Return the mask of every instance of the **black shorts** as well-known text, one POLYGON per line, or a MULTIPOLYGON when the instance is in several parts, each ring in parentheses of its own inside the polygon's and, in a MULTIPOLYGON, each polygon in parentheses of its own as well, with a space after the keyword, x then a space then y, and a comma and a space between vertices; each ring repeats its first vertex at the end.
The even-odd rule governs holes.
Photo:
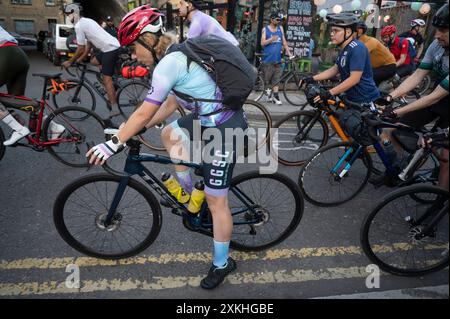
MULTIPOLYGON (((218 129, 222 137, 222 141, 215 141, 213 136, 203 136, 203 134, 208 127, 201 126, 202 140, 205 148, 210 150, 209 154, 202 153, 204 183, 206 187, 205 192, 210 195, 221 197, 227 195, 230 186, 234 167, 237 159, 242 151, 237 146, 244 141, 237 141, 235 136, 232 141, 226 141, 226 129, 241 129, 246 132, 248 125, 242 108, 234 114, 231 118, 224 123, 212 129, 218 129), (217 142, 219 149, 215 148, 208 148, 208 143, 217 142), (206 156, 208 159, 204 160, 206 156)), ((192 113, 177 120, 178 126, 185 131, 191 141, 193 141, 194 135, 194 114, 192 113)))
POLYGON ((101 52, 99 53, 95 56, 98 61, 102 66, 102 74, 108 76, 113 76, 115 72, 116 64, 120 53, 120 49, 118 49, 113 51, 107 52, 101 52))
POLYGON ((389 65, 381 66, 381 67, 373 69, 373 77, 375 82, 377 86, 379 86, 381 82, 388 80, 392 78, 396 75, 397 71, 397 69, 396 64, 391 64, 389 65))
POLYGON ((398 67, 397 68, 397 74, 402 78, 410 75, 414 72, 415 68, 414 64, 410 64, 406 65, 402 65, 398 67))
POLYGON ((430 107, 424 109, 409 113, 402 117, 399 122, 406 125, 411 126, 415 128, 419 128, 424 126, 438 119, 436 124, 440 128, 444 129, 449 127, 449 95, 437 103, 430 107))

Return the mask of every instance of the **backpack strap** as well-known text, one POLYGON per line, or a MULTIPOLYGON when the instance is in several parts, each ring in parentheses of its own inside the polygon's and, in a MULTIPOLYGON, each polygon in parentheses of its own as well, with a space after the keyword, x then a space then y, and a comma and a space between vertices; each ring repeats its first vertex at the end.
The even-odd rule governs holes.
POLYGON ((193 103, 195 106, 194 114, 196 119, 200 117, 206 117, 218 114, 232 109, 228 108, 230 107, 225 106, 213 112, 205 114, 199 114, 199 109, 198 102, 215 103, 220 103, 224 102, 222 100, 210 99, 195 98, 187 94, 182 93, 176 90, 172 89, 172 90, 176 96, 185 101, 189 103, 193 103))

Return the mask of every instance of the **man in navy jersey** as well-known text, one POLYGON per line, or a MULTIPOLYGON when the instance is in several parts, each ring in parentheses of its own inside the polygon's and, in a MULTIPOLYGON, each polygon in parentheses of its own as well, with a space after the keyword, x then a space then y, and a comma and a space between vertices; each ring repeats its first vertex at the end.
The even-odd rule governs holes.
POLYGON ((334 96, 345 93, 350 101, 357 103, 372 102, 379 98, 380 94, 373 78, 372 68, 368 49, 363 43, 356 39, 356 27, 359 20, 354 14, 345 13, 341 14, 329 15, 327 18, 331 27, 331 42, 340 48, 340 52, 335 65, 329 69, 312 77, 306 78, 303 82, 309 83, 331 79, 339 74, 341 78, 340 84, 329 90, 323 89, 320 95, 315 98, 315 102, 325 101, 334 96))

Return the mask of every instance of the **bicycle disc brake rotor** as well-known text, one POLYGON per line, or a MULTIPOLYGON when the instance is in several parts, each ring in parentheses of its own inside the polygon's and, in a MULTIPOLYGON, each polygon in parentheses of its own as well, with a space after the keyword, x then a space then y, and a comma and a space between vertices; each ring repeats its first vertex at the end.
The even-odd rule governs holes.
POLYGON ((111 224, 107 225, 105 224, 106 218, 108 214, 107 213, 103 213, 96 216, 95 223, 98 229, 110 232, 117 230, 120 226, 122 218, 122 216, 120 213, 116 213, 112 219, 111 224))
POLYGON ((255 212, 249 212, 245 214, 245 221, 250 221, 254 220, 258 221, 251 225, 255 227, 259 227, 264 225, 265 224, 270 220, 270 216, 269 212, 265 209, 261 207, 256 207, 254 208, 255 212))

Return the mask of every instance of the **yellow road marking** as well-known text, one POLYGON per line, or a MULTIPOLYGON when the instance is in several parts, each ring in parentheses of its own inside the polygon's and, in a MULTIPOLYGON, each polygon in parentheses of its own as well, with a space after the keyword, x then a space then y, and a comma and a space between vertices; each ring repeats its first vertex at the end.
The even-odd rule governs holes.
MULTIPOLYGON (((199 252, 197 253, 190 253, 166 254, 134 257, 120 260, 105 260, 87 257, 82 257, 76 258, 72 257, 56 258, 29 258, 9 261, 5 260, 0 261, 0 270, 27 269, 57 269, 64 268, 69 264, 75 264, 80 267, 101 266, 130 265, 161 264, 176 263, 202 262, 209 263, 211 259, 211 253, 199 252)), ((341 255, 361 255, 363 251, 357 246, 351 246, 347 247, 330 247, 316 248, 284 249, 270 250, 259 253, 246 253, 233 251, 231 254, 235 259, 243 261, 254 260, 271 260, 293 258, 324 257, 329 257, 341 255)))
MULTIPOLYGON (((81 287, 78 289, 73 289, 67 288, 64 282, 48 281, 50 282, 0 283, 0 296, 18 296, 35 295, 58 294, 70 294, 89 293, 103 291, 110 291, 119 292, 135 290, 155 291, 165 289, 171 289, 187 287, 198 287, 203 276, 174 277, 170 276, 168 277, 152 277, 150 281, 144 280, 128 279, 124 280, 120 279, 107 280, 105 279, 92 281, 92 280, 81 281, 81 287)), ((226 280, 230 285, 253 284, 288 283, 298 283, 325 280, 360 278, 365 278, 370 274, 366 272, 365 267, 350 267, 348 268, 329 268, 318 270, 303 270, 299 269, 291 271, 285 270, 280 270, 275 272, 253 273, 241 273, 231 274, 226 280)))
MULTIPOLYGON (((39 258, 30 258, 15 260, 4 260, 0 261, 0 270, 40 269, 58 269, 65 268, 70 264, 75 264, 80 267, 111 266, 179 263, 201 262, 208 263, 211 261, 211 253, 201 252, 196 253, 172 253, 162 254, 158 256, 153 255, 147 256, 140 256, 119 260, 105 260, 87 257, 39 258)), ((349 246, 347 247, 329 247, 311 248, 289 249, 277 249, 256 253, 247 253, 234 251, 231 253, 232 257, 239 261, 288 259, 292 258, 325 257, 329 257, 347 255, 362 255, 362 249, 358 246, 349 246)), ((391 246, 374 246, 375 252, 388 253, 392 253, 398 251, 404 251, 412 248, 411 245, 404 243, 398 243, 391 246)), ((447 245, 429 245, 424 249, 438 249, 447 248, 447 245)))

